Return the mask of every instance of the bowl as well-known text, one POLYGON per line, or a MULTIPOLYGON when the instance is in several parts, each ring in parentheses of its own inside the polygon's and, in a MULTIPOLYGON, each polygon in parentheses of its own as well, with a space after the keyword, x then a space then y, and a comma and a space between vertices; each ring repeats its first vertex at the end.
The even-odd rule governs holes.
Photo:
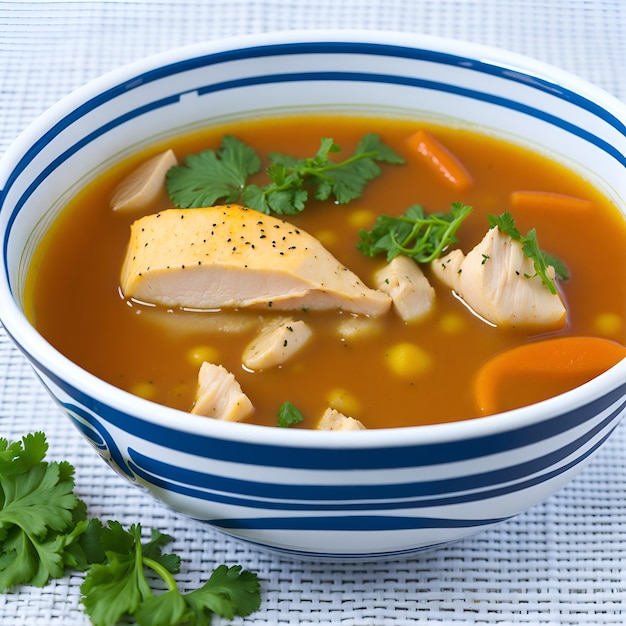
POLYGON ((7 151, 0 164, 0 230, 2 241, 0 284, 1 322, 60 408, 86 440, 116 472, 174 510, 263 549, 299 558, 329 561, 391 559, 458 540, 505 521, 548 497, 582 470, 614 430, 626 410, 626 359, 582 387, 537 404, 498 415, 447 424, 357 432, 333 433, 219 422, 157 405, 111 386, 72 363, 41 337, 24 315, 24 282, 35 249, 70 197, 115 161, 163 139, 199 128, 256 115, 309 110, 354 111, 419 118, 478 129, 545 153, 586 176, 626 214, 626 126, 626 106, 597 87, 553 67, 508 52, 459 41, 399 33, 336 31, 294 31, 209 42, 163 53, 109 73, 64 98, 26 129, 7 151))

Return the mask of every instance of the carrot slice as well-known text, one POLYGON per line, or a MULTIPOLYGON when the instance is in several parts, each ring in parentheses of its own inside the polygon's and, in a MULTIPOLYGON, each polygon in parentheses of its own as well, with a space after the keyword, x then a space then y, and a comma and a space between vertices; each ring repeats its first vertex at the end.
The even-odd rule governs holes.
POLYGON ((468 188, 472 184, 472 180, 471 176, 457 157, 453 154, 429 132, 422 129, 408 137, 405 141, 408 146, 419 154, 424 157, 428 166, 458 191, 462 191, 468 188))
POLYGON ((593 209, 593 204, 591 201, 575 197, 557 193, 541 191, 529 191, 521 190, 510 193, 510 205, 513 210, 519 210, 520 214, 525 214, 534 210, 538 215, 548 213, 552 215, 559 214, 565 217, 587 211, 593 209))
POLYGON ((491 414, 517 408, 541 401, 570 390, 594 378, 626 357, 626 347, 610 340, 596 337, 577 336, 544 340, 519 346, 495 356, 481 367, 475 380, 474 392, 481 414, 491 414))

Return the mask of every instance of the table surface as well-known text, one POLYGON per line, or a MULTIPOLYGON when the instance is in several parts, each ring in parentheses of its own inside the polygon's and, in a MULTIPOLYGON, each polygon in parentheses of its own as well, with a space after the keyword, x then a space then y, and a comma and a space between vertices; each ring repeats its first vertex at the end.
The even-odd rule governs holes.
MULTIPOLYGON (((260 611, 234 624, 341 624, 345 626, 421 624, 522 624, 597 625, 626 623, 626 427, 621 425, 585 472, 546 501, 507 522, 451 546, 393 563, 326 564, 295 562, 261 552, 174 513, 119 478, 87 446, 41 388, 29 366, 0 327, 0 436, 13 440, 37 429, 45 431, 50 443, 49 459, 68 459, 77 469, 76 490, 94 516, 153 527, 176 537, 170 547, 184 558, 179 585, 188 590, 199 585, 219 563, 239 564, 260 574, 264 602, 260 611)), ((380 29, 439 35, 494 45, 546 61, 587 79, 626 101, 626 4, 621 0, 321 0, 311 3, 294 0, 139 0, 99 2, 0 2, 0 154, 29 122, 67 93, 104 72, 144 56, 181 45, 238 34, 291 29, 347 28, 380 29)), ((0 595, 0 625, 57 624, 68 626, 90 624, 79 603, 82 575, 74 574, 41 588, 25 587, 13 593, 0 595)))

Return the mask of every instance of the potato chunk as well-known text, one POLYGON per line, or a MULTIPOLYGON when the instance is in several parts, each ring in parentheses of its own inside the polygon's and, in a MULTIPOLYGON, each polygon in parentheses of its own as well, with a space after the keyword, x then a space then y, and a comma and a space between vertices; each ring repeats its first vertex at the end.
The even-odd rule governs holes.
POLYGON ((113 211, 129 211, 145 209, 157 199, 164 189, 167 171, 172 167, 177 165, 177 160, 173 151, 169 149, 145 162, 119 183, 113 193, 110 204, 113 211))

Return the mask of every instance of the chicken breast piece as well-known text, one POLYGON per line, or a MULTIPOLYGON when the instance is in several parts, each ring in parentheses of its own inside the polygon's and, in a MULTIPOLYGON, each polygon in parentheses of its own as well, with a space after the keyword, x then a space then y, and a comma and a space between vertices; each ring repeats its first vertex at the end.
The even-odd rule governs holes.
POLYGON ((252 414, 254 409, 250 400, 243 392, 239 384, 232 373, 222 366, 204 362, 200 368, 198 379, 198 386, 195 403, 191 411, 194 414, 227 421, 242 421, 252 414))
POLYGON ((253 339, 244 351, 242 359, 243 365, 252 370, 268 369, 283 364, 301 349, 308 341, 312 335, 312 329, 302 320, 284 319, 279 319, 262 329, 258 336, 253 339))
POLYGON ((321 417, 316 429, 319 430, 341 431, 358 430, 366 430, 365 426, 358 420, 344 415, 335 409, 328 408, 321 417))
POLYGON ((377 316, 386 313, 392 304, 389 296, 367 286, 352 272, 340 263, 311 235, 287 222, 237 205, 225 205, 216 207, 185 209, 172 209, 138 219, 131 227, 131 235, 121 273, 121 287, 125 297, 156 304, 201 309, 236 307, 270 308, 280 310, 326 310, 339 309, 358 314, 377 316))
POLYGON ((374 280, 377 288, 387 294, 392 298, 395 311, 406 322, 418 321, 428 315, 434 306, 435 296, 435 291, 415 261, 405 256, 401 255, 396 257, 374 275, 374 280))
POLYGON ((145 162, 119 183, 112 194, 110 205, 114 211, 127 211, 140 210, 145 208, 155 201, 165 188, 165 180, 167 171, 178 163, 173 151, 169 149, 145 162))
POLYGON ((492 228, 475 248, 465 256, 460 250, 454 250, 448 255, 432 262, 431 266, 434 274, 445 284, 458 293, 471 309, 488 321, 499 326, 525 326, 546 329, 554 329, 564 326, 566 319, 566 309, 558 293, 553 295, 536 274, 532 260, 525 256, 521 244, 496 228, 492 228))

